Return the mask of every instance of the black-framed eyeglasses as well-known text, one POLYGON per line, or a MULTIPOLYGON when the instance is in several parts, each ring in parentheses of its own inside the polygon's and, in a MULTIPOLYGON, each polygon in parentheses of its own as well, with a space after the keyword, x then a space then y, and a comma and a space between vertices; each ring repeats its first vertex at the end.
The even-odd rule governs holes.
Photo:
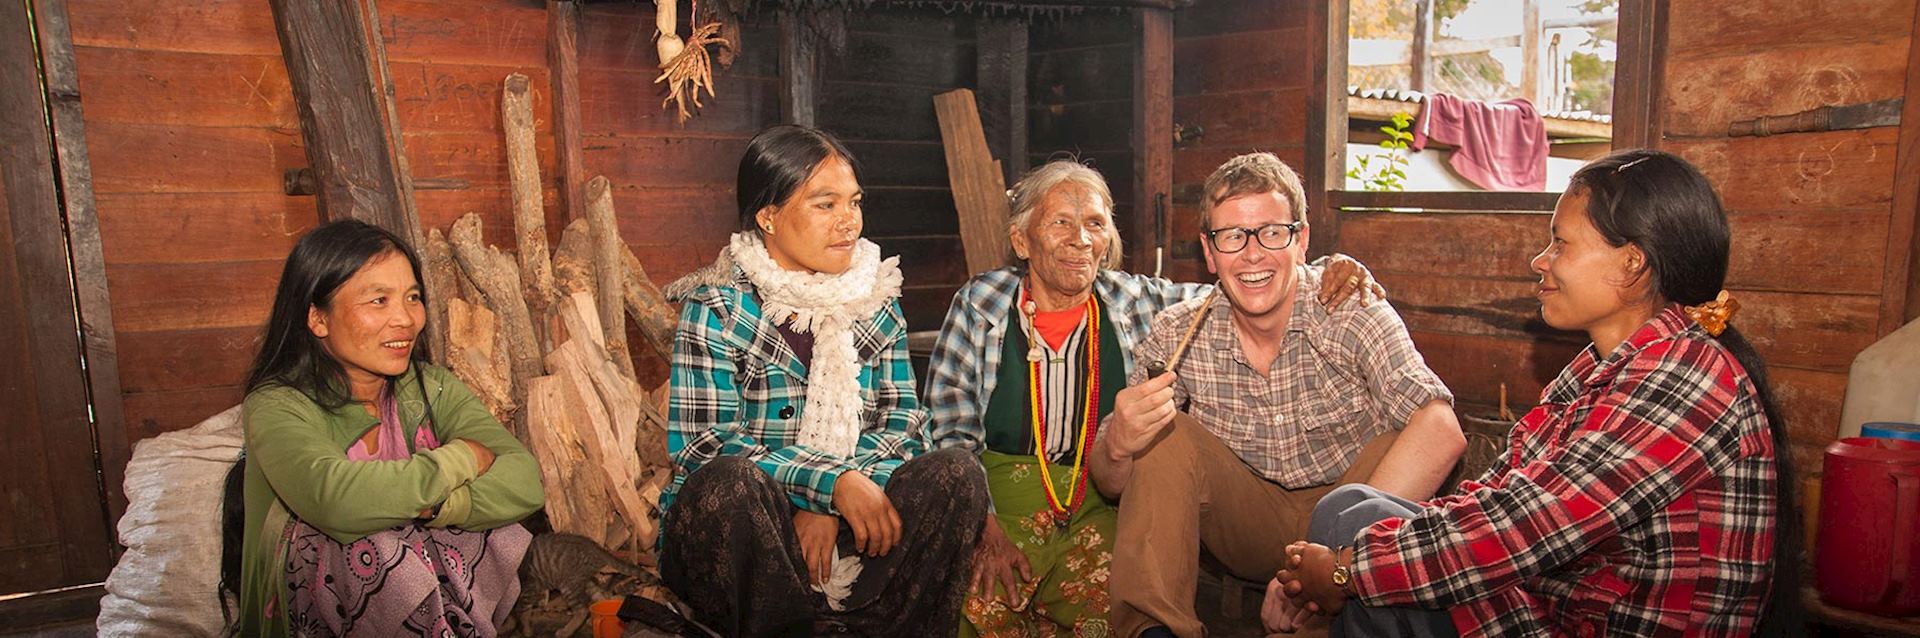
POLYGON ((1236 253, 1246 248, 1250 237, 1256 237, 1260 245, 1270 250, 1283 250, 1290 247, 1299 233, 1306 225, 1305 221, 1268 224, 1254 228, 1228 227, 1209 230, 1205 232, 1216 252, 1225 254, 1236 253))

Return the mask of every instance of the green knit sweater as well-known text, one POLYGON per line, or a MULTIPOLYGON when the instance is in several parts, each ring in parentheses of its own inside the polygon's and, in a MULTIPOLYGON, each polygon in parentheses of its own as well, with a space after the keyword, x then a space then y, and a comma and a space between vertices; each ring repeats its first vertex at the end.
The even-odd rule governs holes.
POLYGON ((541 478, 535 459, 449 370, 431 366, 416 366, 393 381, 407 442, 410 446, 430 404, 433 433, 442 446, 433 450, 417 450, 404 461, 350 461, 345 451, 379 423, 358 402, 327 410, 297 389, 273 385, 249 393, 244 401, 246 522, 242 562, 240 635, 247 636, 283 636, 287 633, 282 536, 295 516, 343 544, 415 519, 418 513, 439 504, 441 513, 427 525, 482 531, 519 521, 544 505, 541 478), (496 453, 496 459, 485 475, 477 475, 477 460, 468 446, 450 444, 457 439, 473 441, 496 453), (424 384, 415 380, 415 371, 422 371, 424 384), (429 400, 422 403, 422 384, 429 400))

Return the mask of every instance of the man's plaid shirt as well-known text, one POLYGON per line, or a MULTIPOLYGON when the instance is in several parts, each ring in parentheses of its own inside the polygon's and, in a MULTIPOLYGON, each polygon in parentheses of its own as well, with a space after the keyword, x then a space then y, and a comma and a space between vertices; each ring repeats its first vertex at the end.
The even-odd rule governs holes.
MULTIPOLYGON (((931 358, 929 373, 928 404, 932 410, 930 439, 935 449, 958 445, 978 453, 985 449, 985 431, 981 418, 996 387, 1004 340, 1025 269, 1009 267, 978 274, 957 292, 948 311, 931 358)), ((1127 371, 1132 371, 1134 345, 1145 339, 1155 314, 1176 302, 1206 294, 1213 286, 1205 284, 1177 283, 1165 279, 1102 269, 1094 281, 1094 291, 1115 331, 1127 371)))
MULTIPOLYGON (((1310 264, 1295 266, 1296 286, 1286 335, 1267 370, 1255 369, 1232 322, 1232 305, 1226 295, 1177 303, 1155 318, 1150 334, 1133 353, 1138 360, 1166 360, 1193 322, 1203 318, 1177 368, 1173 388, 1176 408, 1192 417, 1234 452, 1252 472, 1289 490, 1333 484, 1349 468, 1365 446, 1379 435, 1403 429, 1417 410, 1437 400, 1452 402, 1453 396, 1415 348, 1402 319, 1385 299, 1327 307, 1318 300, 1325 267, 1310 264)), ((1146 380, 1143 366, 1130 372, 1129 385, 1146 380)))
POLYGON ((736 268, 729 286, 702 285, 688 294, 676 335, 671 373, 668 447, 679 468, 661 498, 662 508, 668 507, 687 476, 707 463, 725 455, 753 459, 787 489, 794 506, 816 512, 838 514, 831 502, 835 482, 844 471, 860 470, 883 488, 897 466, 926 450, 921 438, 927 416, 914 391, 915 380, 906 346, 904 318, 896 300, 870 319, 854 322, 855 345, 861 361, 862 431, 853 457, 841 458, 796 444, 806 397, 806 365, 797 358, 773 321, 764 315, 746 275, 736 268))
POLYGON ((1753 630, 1767 596, 1776 510, 1774 449, 1755 385, 1729 352, 1688 318, 1678 306, 1668 307, 1602 360, 1592 345, 1567 366, 1510 434, 1508 450, 1480 480, 1463 482, 1461 494, 1432 500, 1418 517, 1378 522, 1359 536, 1350 588, 1365 604, 1447 608, 1462 635, 1748 636, 1753 630))

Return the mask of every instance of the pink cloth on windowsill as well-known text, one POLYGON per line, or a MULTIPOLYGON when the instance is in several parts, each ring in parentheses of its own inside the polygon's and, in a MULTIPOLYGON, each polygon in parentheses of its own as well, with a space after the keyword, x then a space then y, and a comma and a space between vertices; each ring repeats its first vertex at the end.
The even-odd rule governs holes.
POLYGON ((1430 139, 1456 146, 1448 164, 1465 179, 1485 189, 1499 191, 1545 191, 1548 142, 1543 121, 1532 104, 1523 98, 1493 103, 1441 94, 1427 94, 1415 128, 1411 150, 1422 150, 1430 139))

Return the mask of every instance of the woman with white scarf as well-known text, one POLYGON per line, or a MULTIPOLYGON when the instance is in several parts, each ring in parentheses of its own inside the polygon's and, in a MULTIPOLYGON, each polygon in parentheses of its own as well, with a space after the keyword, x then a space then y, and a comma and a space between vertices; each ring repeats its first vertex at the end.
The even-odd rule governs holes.
POLYGON ((679 470, 663 496, 662 576, 706 624, 728 636, 801 636, 843 632, 873 636, 922 634, 955 626, 980 526, 955 524, 986 516, 985 480, 972 456, 958 448, 929 453, 922 435, 928 414, 918 401, 905 341, 905 321, 897 301, 902 278, 895 258, 880 260, 878 246, 859 237, 863 225, 857 163, 843 145, 822 130, 778 125, 755 136, 740 163, 737 188, 742 227, 714 264, 672 284, 666 294, 685 303, 672 360, 669 447, 679 470))

